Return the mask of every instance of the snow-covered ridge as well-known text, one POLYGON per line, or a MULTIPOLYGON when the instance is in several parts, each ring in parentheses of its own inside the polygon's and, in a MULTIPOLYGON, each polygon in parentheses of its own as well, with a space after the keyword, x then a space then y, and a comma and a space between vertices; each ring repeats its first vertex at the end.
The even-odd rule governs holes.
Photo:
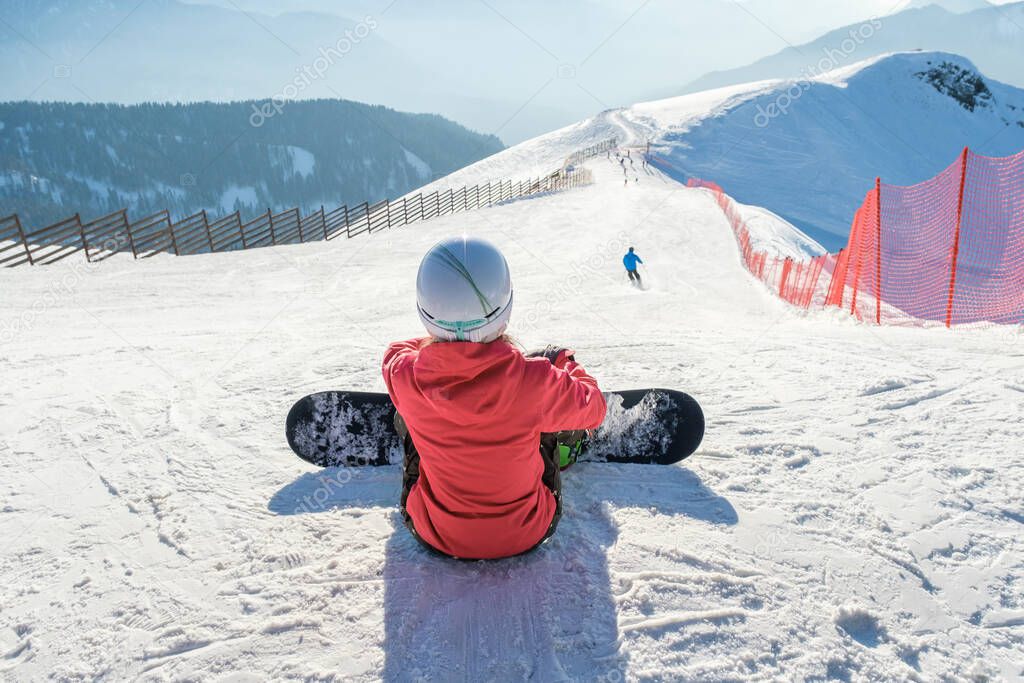
POLYGON ((887 184, 910 185, 928 179, 949 165, 966 145, 987 156, 1006 156, 1024 149, 1024 91, 984 77, 968 59, 947 53, 906 52, 877 56, 855 64, 802 78, 769 80, 733 86, 605 111, 587 120, 512 147, 437 181, 436 187, 458 186, 492 178, 513 177, 550 166, 574 147, 614 134, 627 146, 643 151, 649 142, 654 152, 671 162, 673 179, 683 182, 692 177, 715 182, 740 203, 764 207, 833 252, 844 246, 854 212, 879 175, 887 184))
POLYGON ((1024 88, 1024 75, 1019 68, 1023 57, 1020 43, 1024 35, 1024 2, 1002 2, 998 6, 983 0, 916 0, 901 7, 885 7, 885 13, 867 21, 860 20, 828 32, 805 44, 794 45, 742 67, 711 72, 685 86, 679 94, 697 92, 729 85, 777 77, 794 77, 804 73, 823 56, 832 67, 843 66, 875 56, 923 48, 963 55, 979 66, 988 76, 1024 88))

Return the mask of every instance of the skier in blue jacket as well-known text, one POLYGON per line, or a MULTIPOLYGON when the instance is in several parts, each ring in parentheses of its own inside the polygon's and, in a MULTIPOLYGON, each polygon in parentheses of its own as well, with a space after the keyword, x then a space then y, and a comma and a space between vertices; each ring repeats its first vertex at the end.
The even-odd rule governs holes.
POLYGON ((635 282, 637 286, 642 286, 641 278, 637 270, 637 265, 643 263, 642 259, 634 252, 634 247, 629 247, 629 251, 623 258, 623 263, 626 269, 628 275, 631 282, 635 282))

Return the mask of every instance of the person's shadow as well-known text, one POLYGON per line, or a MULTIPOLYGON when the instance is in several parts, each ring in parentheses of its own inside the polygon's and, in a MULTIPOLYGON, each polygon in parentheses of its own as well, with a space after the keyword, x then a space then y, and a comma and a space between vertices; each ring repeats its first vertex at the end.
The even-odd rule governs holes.
POLYGON ((390 508, 394 531, 387 543, 384 576, 385 665, 381 676, 387 681, 530 681, 623 680, 629 655, 621 646, 615 596, 626 588, 611 584, 606 551, 617 542, 617 529, 612 517, 616 509, 628 507, 653 508, 666 515, 683 515, 715 524, 730 525, 738 521, 733 505, 704 486, 696 475, 681 466, 578 464, 563 475, 564 515, 553 538, 533 552, 520 557, 484 562, 464 562, 437 557, 419 546, 403 526, 397 506, 401 482, 398 467, 389 467, 395 476, 350 479, 342 467, 304 474, 277 492, 268 503, 269 510, 280 515, 309 514, 336 508, 378 506, 390 508), (325 486, 325 480, 345 481, 345 485, 325 486))

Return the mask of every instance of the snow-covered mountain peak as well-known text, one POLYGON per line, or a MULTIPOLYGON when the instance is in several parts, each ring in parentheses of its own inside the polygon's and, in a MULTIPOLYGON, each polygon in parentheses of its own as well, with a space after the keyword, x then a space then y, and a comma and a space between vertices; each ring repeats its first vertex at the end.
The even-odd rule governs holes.
POLYGON ((897 11, 916 8, 938 7, 955 14, 962 14, 992 7, 994 3, 991 3, 986 0, 911 0, 903 6, 899 7, 897 11))
POLYGON ((945 168, 966 145, 989 156, 1004 156, 1024 149, 1024 91, 987 77, 967 58, 946 52, 912 51, 879 55, 841 68, 813 70, 797 78, 756 81, 604 111, 587 120, 524 142, 438 181, 437 188, 470 185, 492 179, 530 177, 554 169, 572 151, 615 135, 623 146, 645 147, 648 142, 676 181, 696 177, 716 182, 741 203, 767 208, 833 251, 844 245, 854 211, 879 175, 888 183, 905 185, 921 182, 945 168))
POLYGON ((961 104, 966 110, 973 111, 980 107, 993 108, 993 96, 983 77, 975 70, 952 61, 943 60, 942 62, 932 65, 927 70, 915 74, 930 83, 938 91, 951 97, 961 104))

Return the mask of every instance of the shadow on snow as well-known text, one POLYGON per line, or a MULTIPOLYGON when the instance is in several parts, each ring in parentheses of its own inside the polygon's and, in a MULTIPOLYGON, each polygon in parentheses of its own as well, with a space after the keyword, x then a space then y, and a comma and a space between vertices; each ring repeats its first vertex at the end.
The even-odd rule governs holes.
POLYGON ((554 538, 527 556, 487 562, 463 562, 436 557, 420 547, 403 527, 397 508, 401 475, 396 467, 359 470, 332 468, 303 475, 277 492, 267 506, 278 515, 310 514, 346 507, 388 507, 394 531, 387 543, 384 573, 385 668, 382 677, 389 681, 421 680, 623 680, 629 654, 622 649, 617 622, 616 591, 609 575, 606 550, 617 542, 618 531, 612 516, 616 509, 636 507, 721 525, 736 524, 738 515, 730 503, 704 486, 695 474, 681 467, 598 464, 580 464, 564 474, 564 514, 554 538))

